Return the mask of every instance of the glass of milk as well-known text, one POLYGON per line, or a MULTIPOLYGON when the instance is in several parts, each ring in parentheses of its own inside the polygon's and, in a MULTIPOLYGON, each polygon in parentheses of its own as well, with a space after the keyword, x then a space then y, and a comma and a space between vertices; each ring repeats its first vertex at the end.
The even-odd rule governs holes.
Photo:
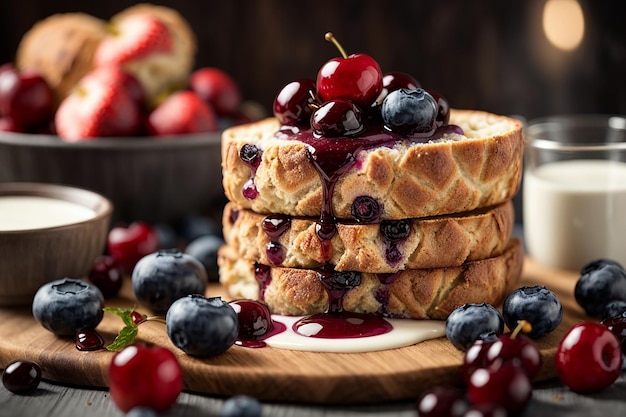
POLYGON ((525 166, 523 181, 523 219, 524 237, 528 255, 538 263, 553 267, 571 270, 578 270, 589 261, 600 258, 614 259, 626 266, 626 116, 596 115, 565 115, 532 120, 528 124, 526 131, 525 166))

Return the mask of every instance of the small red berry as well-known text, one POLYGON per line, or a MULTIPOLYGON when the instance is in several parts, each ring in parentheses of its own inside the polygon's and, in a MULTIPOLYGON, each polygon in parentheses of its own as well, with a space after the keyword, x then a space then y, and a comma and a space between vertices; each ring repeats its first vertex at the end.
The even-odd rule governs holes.
POLYGON ((156 346, 152 347, 136 345, 130 345, 114 355, 109 368, 109 382, 111 399, 115 402, 119 409, 126 413, 133 408, 141 406, 150 408, 158 413, 168 410, 174 405, 182 389, 183 380, 182 375, 182 370, 178 361, 171 351, 163 347, 156 346))
POLYGON ((124 274, 122 268, 114 258, 110 256, 103 255, 97 258, 88 275, 89 280, 102 292, 105 298, 111 298, 118 294, 122 286, 124 274))
POLYGON ((555 360, 555 367, 558 375, 562 382, 572 390, 578 392, 596 392, 605 389, 615 381, 621 372, 622 360, 620 343, 613 333, 603 325, 593 322, 582 322, 572 327, 561 341, 557 349, 555 360))
POLYGON ((497 369, 487 368, 482 368, 475 371, 471 375, 467 390, 467 394, 469 399, 472 404, 493 403, 500 405, 508 411, 514 413, 523 410, 530 398, 532 393, 532 386, 529 378, 524 369, 510 363, 506 363, 497 369))
POLYGON ((121 226, 115 227, 109 232, 107 244, 109 253, 115 260, 121 264, 126 273, 131 273, 135 265, 141 258, 158 250, 159 246, 159 238, 156 229, 150 225, 144 222, 136 222, 131 224, 127 228, 121 226))
POLYGON ((417 410, 420 417, 459 417, 463 415, 468 408, 468 404, 464 397, 463 392, 459 389, 453 387, 443 386, 436 386, 423 394, 417 404, 417 410))

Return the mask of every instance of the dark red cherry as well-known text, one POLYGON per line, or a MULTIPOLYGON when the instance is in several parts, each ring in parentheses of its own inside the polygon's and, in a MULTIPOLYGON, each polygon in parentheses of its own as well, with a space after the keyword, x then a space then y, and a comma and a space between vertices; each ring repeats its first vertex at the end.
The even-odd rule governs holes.
POLYGON ((102 292, 105 298, 115 297, 119 292, 123 283, 123 270, 120 264, 111 256, 102 255, 97 258, 88 275, 89 280, 102 292))
POLYGON ((462 391, 454 387, 444 386, 436 386, 423 394, 418 401, 416 408, 420 417, 458 417, 462 416, 468 408, 468 404, 462 391))
POLYGON ((53 96, 52 91, 45 79, 37 72, 32 70, 27 70, 21 73, 9 64, 6 64, 0 73, 0 113, 6 117, 10 118, 16 125, 22 128, 39 126, 51 120, 53 113, 53 96))
POLYGON ((282 125, 305 125, 309 123, 312 111, 309 103, 313 101, 312 95, 315 94, 316 88, 315 81, 310 79, 301 79, 290 83, 284 86, 276 97, 274 101, 273 109, 274 115, 282 125))
POLYGON ((510 363, 507 363, 496 369, 490 368, 481 368, 474 371, 470 377, 467 389, 467 395, 471 404, 488 403, 493 403, 501 406, 511 413, 516 413, 524 409, 530 398, 532 393, 532 385, 525 371, 521 368, 510 363))
POLYGON ((41 381, 42 373, 41 367, 35 362, 28 360, 18 360, 7 365, 2 375, 2 382, 6 389, 17 394, 24 394, 35 390, 41 381))
POLYGON ((555 358, 555 368, 561 381, 574 391, 583 393, 600 391, 611 385, 621 373, 622 361, 621 346, 616 336, 604 325, 594 322, 582 322, 573 326, 566 334, 558 346, 555 358))
POLYGON ((542 359, 539 350, 532 340, 527 336, 523 334, 517 334, 513 338, 510 333, 501 336, 494 342, 490 344, 484 357, 484 367, 499 367, 506 363, 510 363, 523 369, 531 380, 538 374, 542 366, 542 359))
POLYGON ((369 108, 379 95, 382 89, 382 73, 379 65, 373 58, 364 54, 354 54, 349 56, 330 32, 325 35, 326 40, 335 44, 343 57, 330 59, 322 66, 318 73, 316 81, 317 92, 323 102, 340 98, 350 100, 362 108, 369 108))
POLYGON ((450 114, 450 107, 448 101, 439 93, 432 90, 426 90, 436 101, 438 110, 437 109, 436 123, 438 127, 449 124, 450 114))
POLYGON ((463 415, 463 417, 508 417, 508 414, 505 408, 497 404, 491 403, 480 403, 478 404, 472 404, 463 415))
POLYGON ((316 134, 329 138, 355 135, 361 133, 364 129, 364 125, 362 119, 361 111, 355 104, 350 101, 342 99, 334 99, 326 102, 316 110, 311 117, 311 126, 316 134))
POLYGON ((396 90, 403 88, 413 90, 417 88, 421 87, 419 83, 415 78, 410 75, 403 72, 390 72, 383 75, 382 82, 383 88, 376 102, 380 104, 389 93, 396 90))
POLYGON ((472 344, 467 350, 464 357, 464 361, 462 366, 463 376, 466 383, 468 383, 471 375, 476 369, 484 368, 486 363, 485 359, 487 352, 493 341, 488 341, 479 339, 472 344))

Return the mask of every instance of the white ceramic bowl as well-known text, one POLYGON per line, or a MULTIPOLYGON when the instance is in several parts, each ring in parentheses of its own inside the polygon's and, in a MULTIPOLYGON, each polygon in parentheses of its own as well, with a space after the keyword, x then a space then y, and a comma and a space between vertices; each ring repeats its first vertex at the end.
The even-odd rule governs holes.
POLYGON ((80 278, 87 275, 97 257, 103 253, 110 224, 113 208, 111 202, 99 194, 82 189, 52 184, 32 183, 0 183, 0 216, 4 216, 0 221, 0 306, 29 305, 37 289, 43 284, 56 279, 67 277, 80 278), (17 215, 10 217, 16 206, 14 197, 27 197, 28 203, 20 198, 21 210, 17 215), (55 212, 64 218, 52 217, 55 212))

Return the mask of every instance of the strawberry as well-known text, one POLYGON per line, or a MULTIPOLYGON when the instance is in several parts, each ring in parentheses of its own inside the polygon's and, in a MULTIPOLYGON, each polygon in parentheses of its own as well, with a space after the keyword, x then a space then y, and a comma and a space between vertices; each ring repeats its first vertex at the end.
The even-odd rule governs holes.
POLYGON ((155 53, 164 53, 172 50, 173 44, 171 35, 166 25, 160 20, 150 14, 134 14, 110 23, 110 35, 101 41, 94 55, 94 63, 95 67, 111 64, 122 64, 155 53))
POLYGON ((123 75, 115 73, 122 71, 116 67, 103 67, 92 71, 83 77, 70 94, 61 102, 55 116, 55 121, 57 133, 63 140, 72 142, 95 137, 136 135, 140 130, 141 124, 141 113, 138 105, 124 87, 123 75))
POLYGON ((154 135, 167 135, 214 131, 218 130, 217 119, 214 110, 205 103, 196 93, 186 90, 181 90, 174 93, 168 97, 149 114, 148 119, 148 131, 154 135))

